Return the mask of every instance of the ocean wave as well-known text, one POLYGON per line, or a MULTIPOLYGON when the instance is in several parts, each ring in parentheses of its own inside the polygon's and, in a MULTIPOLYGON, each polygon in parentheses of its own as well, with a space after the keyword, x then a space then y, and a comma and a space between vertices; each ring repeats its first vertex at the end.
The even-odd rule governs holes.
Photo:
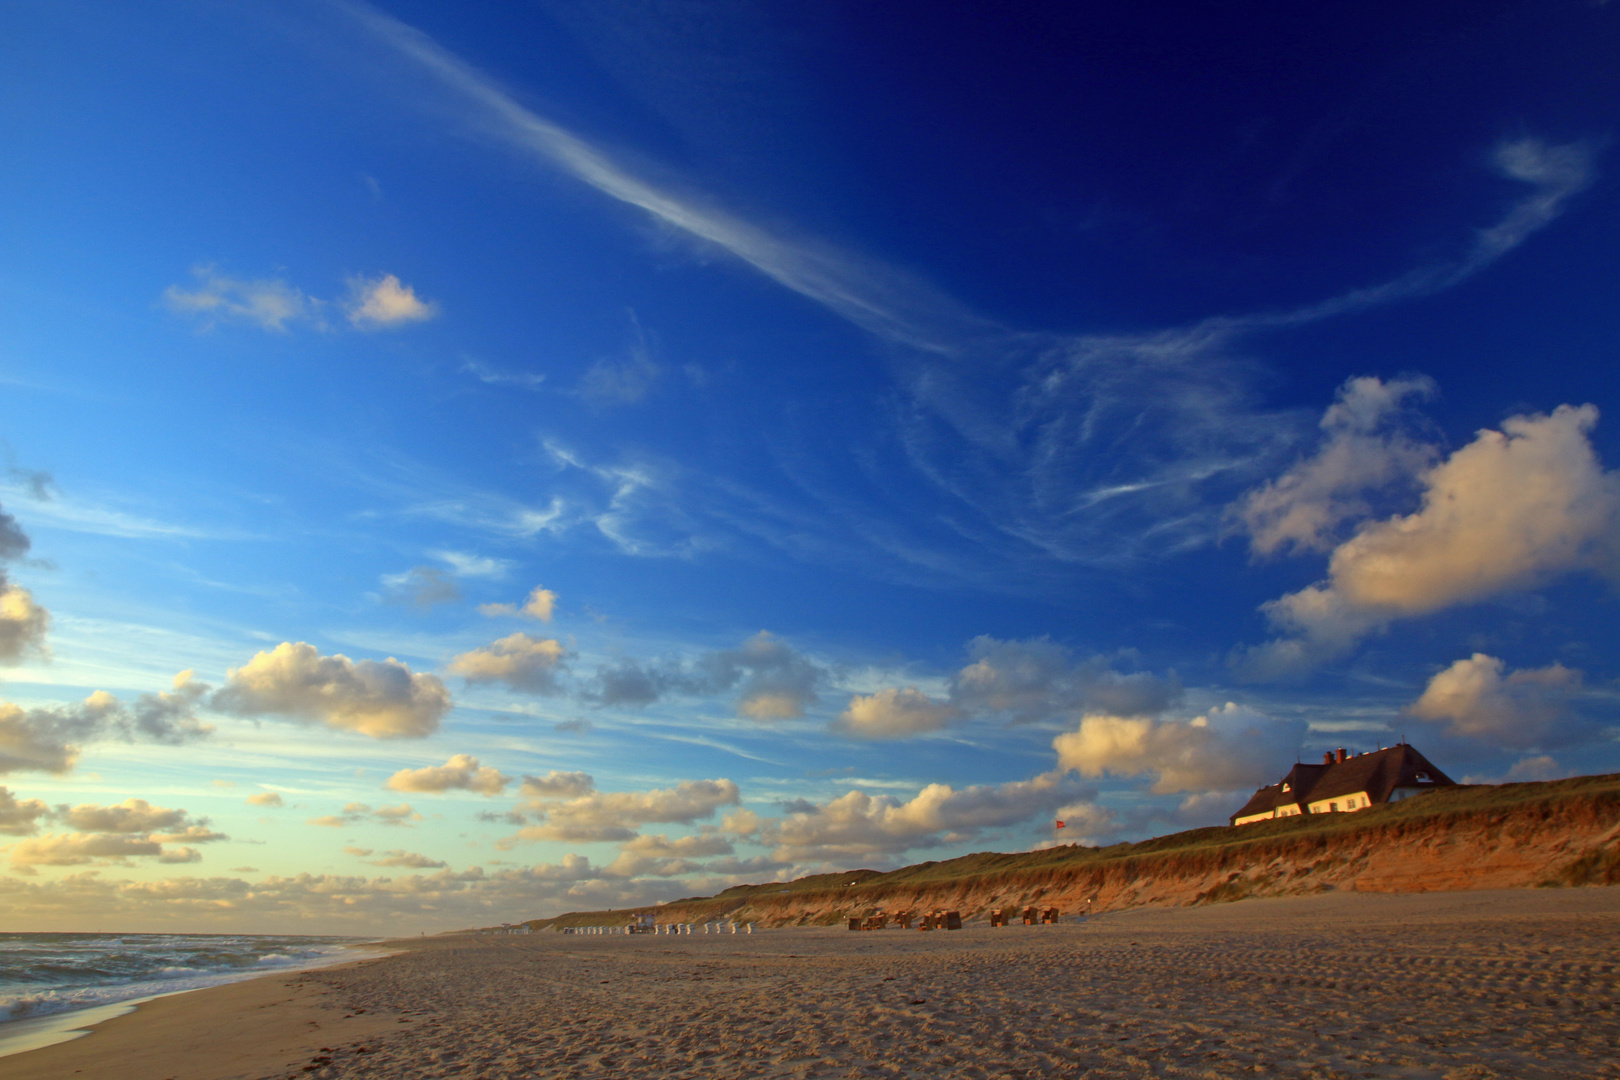
POLYGON ((355 956, 355 939, 180 935, 44 935, 0 934, 0 1022, 36 1017, 221 984, 272 972, 323 966, 355 956))

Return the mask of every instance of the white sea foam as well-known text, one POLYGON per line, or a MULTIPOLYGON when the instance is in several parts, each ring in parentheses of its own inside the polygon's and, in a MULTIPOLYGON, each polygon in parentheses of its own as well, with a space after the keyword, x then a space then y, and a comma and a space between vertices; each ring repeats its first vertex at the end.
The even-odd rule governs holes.
POLYGON ((354 957, 357 939, 223 935, 116 935, 0 934, 0 1039, 6 1032, 5 1023, 206 987, 267 973, 328 965, 354 957))

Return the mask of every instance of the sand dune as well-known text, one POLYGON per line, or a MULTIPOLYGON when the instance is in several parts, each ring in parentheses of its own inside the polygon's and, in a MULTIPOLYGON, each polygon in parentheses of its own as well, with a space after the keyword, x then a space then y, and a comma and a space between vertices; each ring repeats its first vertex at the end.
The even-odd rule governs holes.
POLYGON ((693 1077, 1393 1077, 1447 1080, 1620 1077, 1620 888, 1393 895, 1340 894, 1100 916, 1083 925, 857 933, 825 928, 688 938, 536 936, 432 938, 388 959, 270 980, 285 998, 325 1001, 333 1025, 369 1020, 365 1030, 339 1032, 293 1067, 283 1055, 257 1073, 208 1069, 248 1020, 215 990, 189 995, 193 1022, 211 1022, 216 1036, 174 1049, 169 1072, 130 1072, 116 1053, 121 1024, 137 1042, 143 1029, 137 1012, 76 1043, 0 1060, 0 1076, 31 1080, 84 1074, 142 1080, 221 1080, 224 1076, 344 1078, 693 1077))
MULTIPOLYGON (((836 924, 875 911, 955 909, 968 918, 987 918, 991 910, 1053 905, 1068 913, 1229 902, 1247 897, 1308 895, 1328 890, 1391 893, 1620 884, 1620 774, 1557 781, 1443 789, 1416 799, 1354 813, 1307 815, 1231 828, 1202 828, 1105 848, 1070 846, 1019 853, 982 853, 883 872, 860 870, 728 889, 714 897, 683 900, 650 909, 662 921, 703 922, 728 918, 769 927, 836 924)), ((539 926, 622 924, 626 913, 574 912, 534 923, 539 926)))

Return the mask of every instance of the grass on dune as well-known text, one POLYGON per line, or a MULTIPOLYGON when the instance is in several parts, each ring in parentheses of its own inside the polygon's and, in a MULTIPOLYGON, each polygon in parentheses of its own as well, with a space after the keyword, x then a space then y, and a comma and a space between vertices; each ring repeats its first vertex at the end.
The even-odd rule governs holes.
MULTIPOLYGON (((1010 853, 982 852, 947 860, 923 862, 886 872, 864 869, 815 875, 787 882, 735 886, 713 896, 675 900, 690 912, 689 922, 720 917, 744 903, 793 894, 828 893, 879 893, 894 888, 968 884, 976 880, 1027 873, 1099 868, 1107 864, 1175 854, 1210 853, 1278 840, 1327 842, 1387 827, 1441 827, 1449 820, 1476 819, 1482 815, 1536 813, 1536 809, 1584 803, 1599 811, 1620 809, 1620 773, 1556 781, 1490 785, 1458 785, 1394 804, 1351 813, 1304 815, 1234 827, 1219 826, 1189 830, 1141 841, 1094 847, 1075 844, 1036 851, 1010 853)), ((531 923, 537 927, 599 925, 624 919, 630 912, 573 912, 531 923)))

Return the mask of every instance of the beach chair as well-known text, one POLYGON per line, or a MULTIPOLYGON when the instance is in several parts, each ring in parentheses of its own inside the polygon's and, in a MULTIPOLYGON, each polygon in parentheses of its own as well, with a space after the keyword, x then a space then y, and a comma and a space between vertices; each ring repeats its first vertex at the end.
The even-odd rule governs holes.
POLYGON ((998 908, 992 910, 990 914, 990 924, 992 928, 1006 926, 1006 915, 1004 909, 998 908))
POLYGON ((894 918, 896 925, 902 929, 911 929, 914 917, 914 913, 908 911, 896 912, 894 918))
POLYGON ((954 910, 949 910, 942 913, 942 927, 947 930, 961 930, 963 926, 962 920, 959 912, 954 910))
POLYGON ((853 916, 848 919, 848 931, 858 931, 862 929, 862 920, 857 916, 853 916))
POLYGON ((1055 907, 1048 907, 1043 910, 1041 920, 1043 924, 1058 924, 1060 920, 1059 910, 1055 907))
POLYGON ((1022 912, 1022 923, 1027 926, 1037 924, 1037 909, 1033 906, 1026 906, 1022 912))

